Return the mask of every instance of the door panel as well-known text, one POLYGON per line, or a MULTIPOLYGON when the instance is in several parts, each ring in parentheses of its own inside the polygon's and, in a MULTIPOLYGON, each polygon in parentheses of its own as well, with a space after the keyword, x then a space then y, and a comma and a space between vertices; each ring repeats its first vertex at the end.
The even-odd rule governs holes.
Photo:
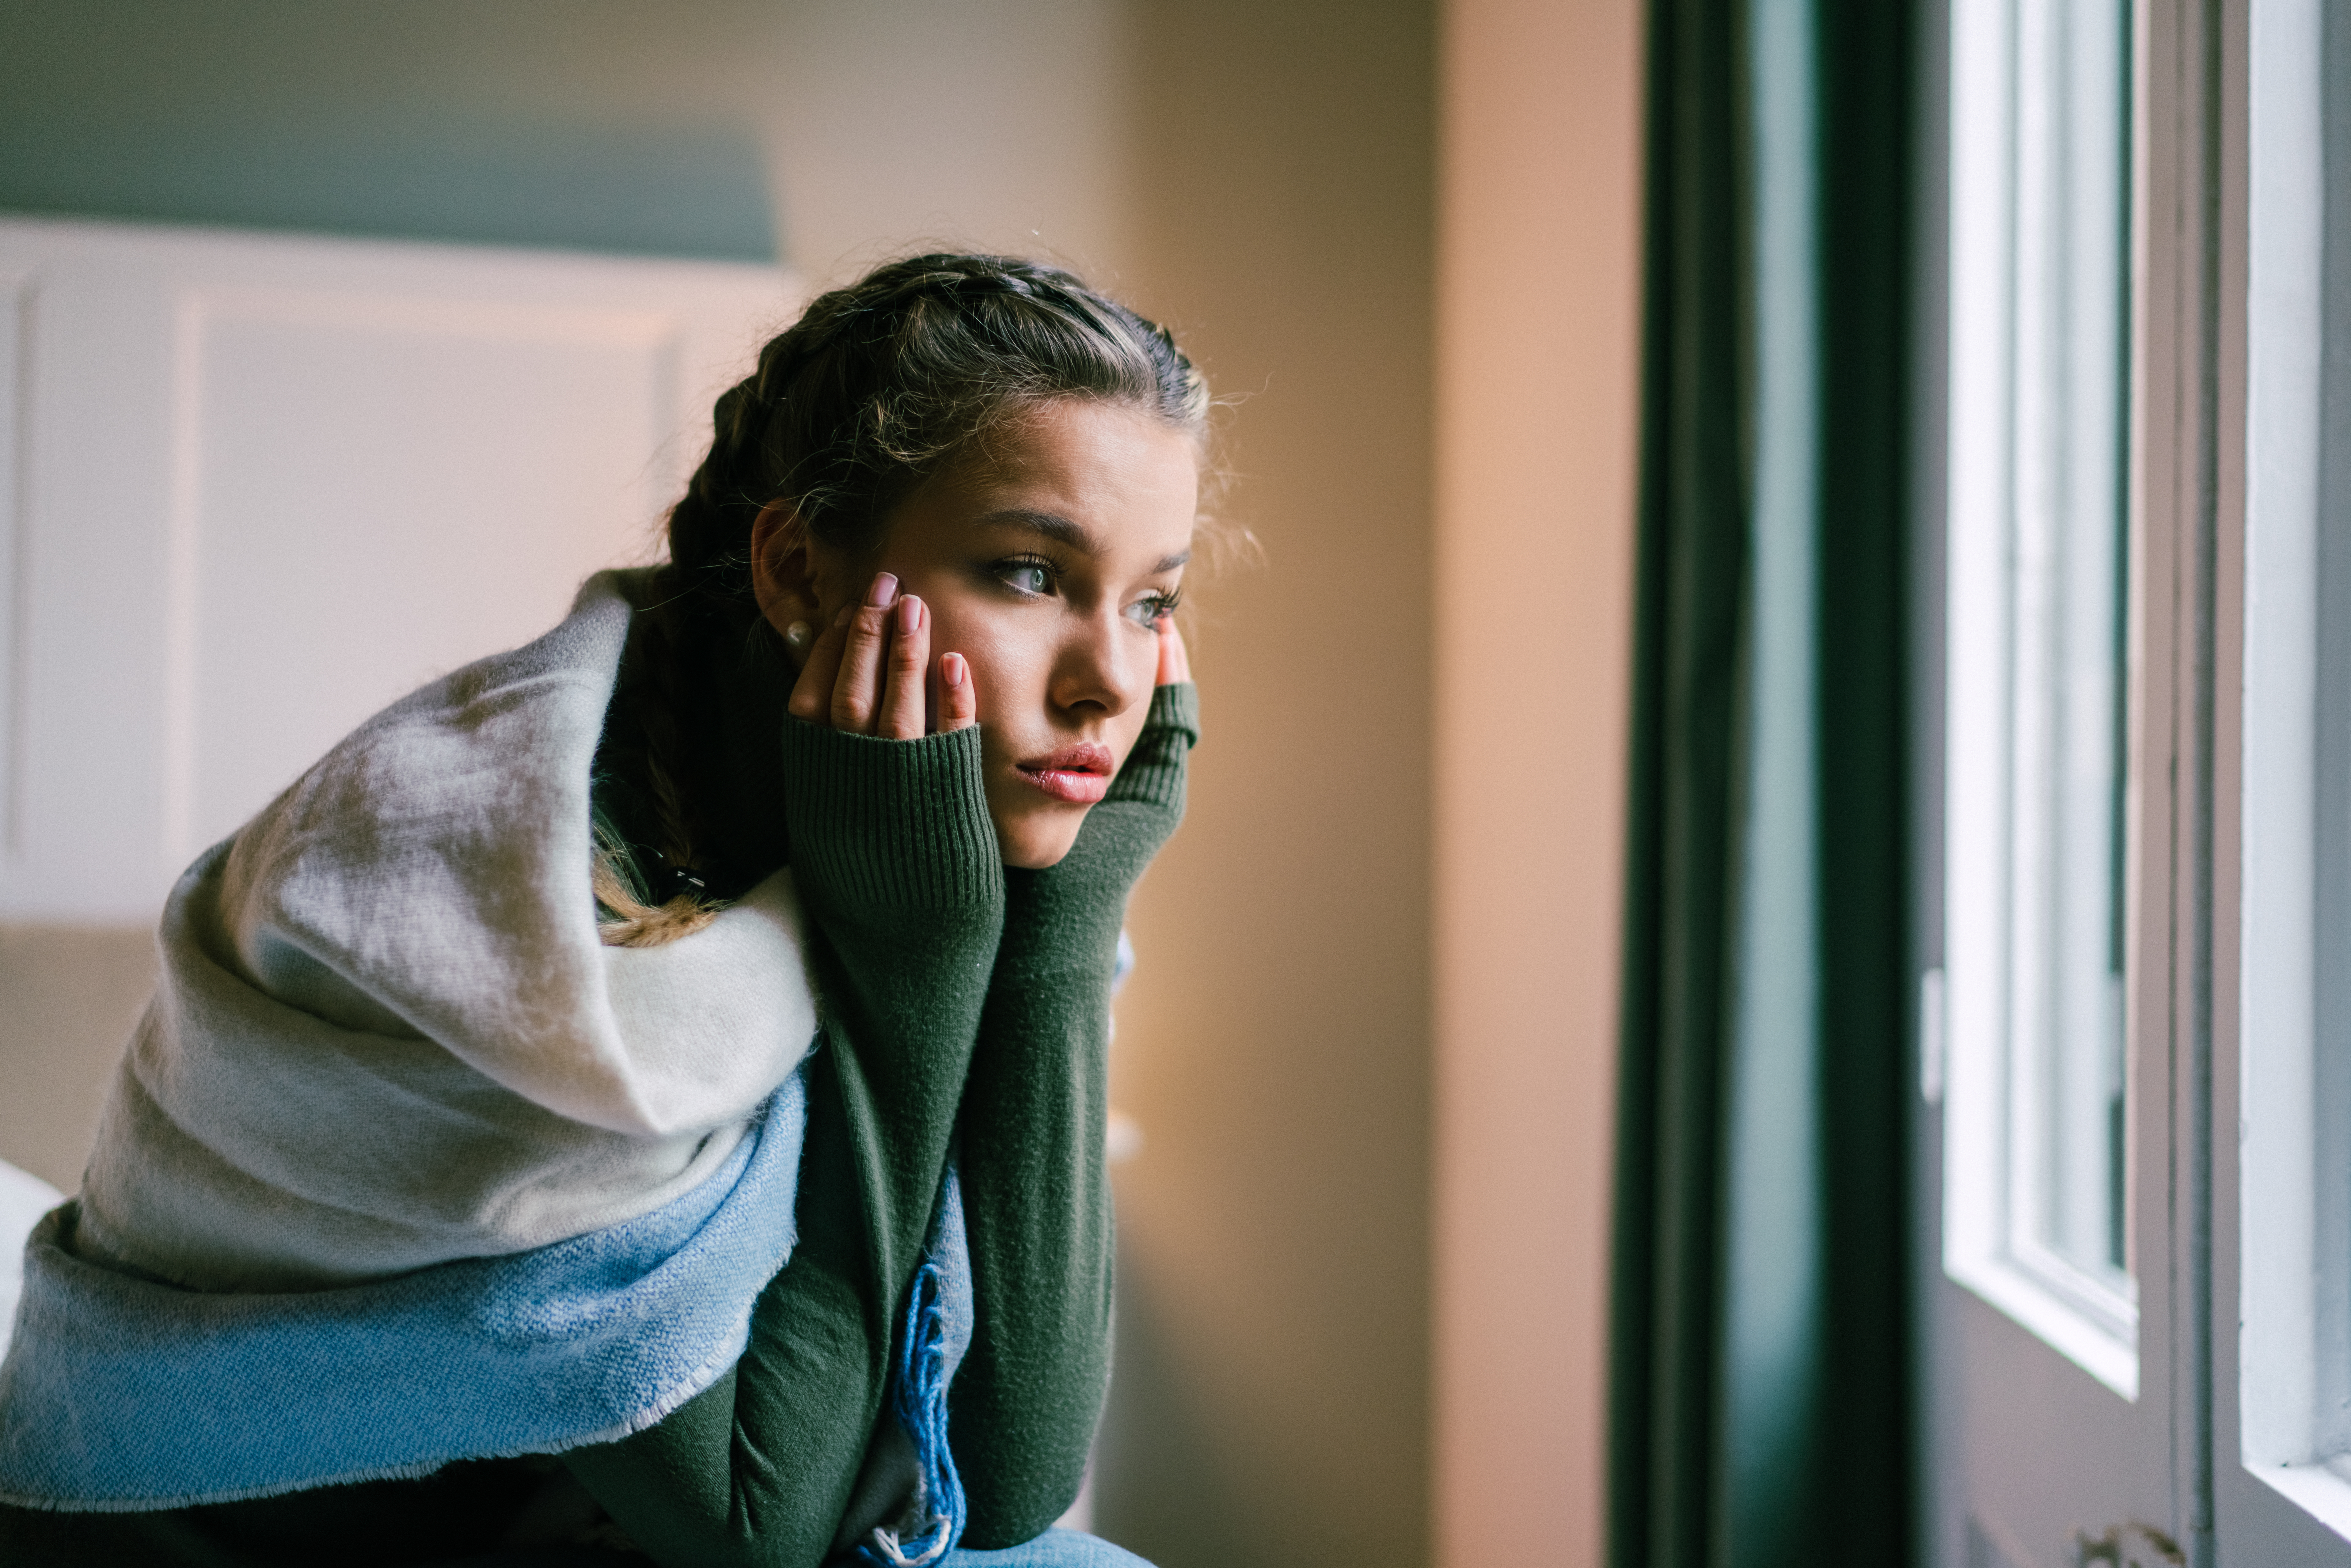
POLYGON ((248 815, 350 727, 425 679, 547 629, 588 572, 657 555, 659 519, 707 442, 710 403, 794 306, 789 281, 774 267, 10 218, 0 226, 0 918, 147 924, 180 866, 248 815))

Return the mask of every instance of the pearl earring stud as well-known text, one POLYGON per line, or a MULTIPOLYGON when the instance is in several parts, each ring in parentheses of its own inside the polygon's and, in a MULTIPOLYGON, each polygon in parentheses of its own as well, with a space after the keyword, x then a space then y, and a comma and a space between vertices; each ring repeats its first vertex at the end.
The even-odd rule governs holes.
POLYGON ((810 623, 805 621, 795 621, 785 629, 784 637, 789 646, 796 653, 804 651, 811 640, 813 629, 810 623))

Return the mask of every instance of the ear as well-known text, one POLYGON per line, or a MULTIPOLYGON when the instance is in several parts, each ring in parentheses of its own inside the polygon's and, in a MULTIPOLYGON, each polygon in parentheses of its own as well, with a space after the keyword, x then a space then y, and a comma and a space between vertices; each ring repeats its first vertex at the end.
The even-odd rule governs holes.
POLYGON ((782 634, 795 622, 812 622, 817 619, 820 600, 809 534, 789 502, 775 501, 764 507, 754 521, 750 540, 751 577, 755 598, 763 617, 782 634))

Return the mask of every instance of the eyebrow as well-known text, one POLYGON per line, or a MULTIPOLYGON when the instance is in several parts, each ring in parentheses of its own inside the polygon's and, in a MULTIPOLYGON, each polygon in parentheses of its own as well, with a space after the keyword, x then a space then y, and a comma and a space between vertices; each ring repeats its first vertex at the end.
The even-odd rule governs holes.
MULTIPOLYGON (((986 514, 977 521, 983 526, 1010 526, 1022 528, 1087 554, 1098 556, 1103 553, 1099 540, 1081 524, 1061 515, 1025 508, 1008 508, 986 514)), ((1171 571, 1186 564, 1194 552, 1188 548, 1161 559, 1151 570, 1155 573, 1171 571)))

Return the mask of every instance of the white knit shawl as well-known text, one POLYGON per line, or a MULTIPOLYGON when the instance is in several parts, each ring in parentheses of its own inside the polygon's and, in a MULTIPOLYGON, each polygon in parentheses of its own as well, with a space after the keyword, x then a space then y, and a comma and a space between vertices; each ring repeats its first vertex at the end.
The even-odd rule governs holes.
POLYGON ((162 925, 162 978, 115 1081, 83 1187, 78 1251, 203 1290, 302 1290, 376 1278, 458 1258, 508 1254, 582 1234, 647 1212, 688 1191, 723 1163, 760 1106, 807 1055, 817 1024, 789 873, 779 871, 698 933, 663 947, 628 950, 600 943, 590 885, 590 773, 632 612, 615 573, 586 583, 567 620, 536 643, 464 668, 389 707, 350 736, 229 841, 204 853, 177 883, 162 925))

